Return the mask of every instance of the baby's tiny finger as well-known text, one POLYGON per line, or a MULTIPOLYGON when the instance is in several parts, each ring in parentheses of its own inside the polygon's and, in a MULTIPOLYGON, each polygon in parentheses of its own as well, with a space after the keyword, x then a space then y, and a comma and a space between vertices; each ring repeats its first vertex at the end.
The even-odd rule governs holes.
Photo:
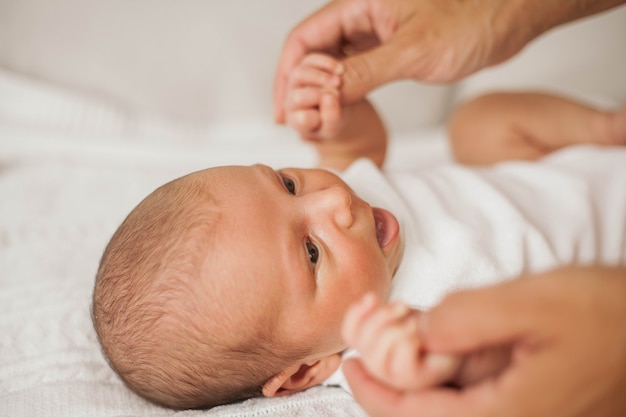
POLYGON ((326 54, 316 53, 311 53, 303 58, 301 65, 313 66, 324 70, 327 72, 337 75, 341 75, 344 70, 343 66, 341 62, 331 56, 326 54))
POLYGON ((421 344, 417 333, 418 325, 418 316, 412 315, 407 317, 402 326, 396 342, 392 348, 386 364, 389 375, 393 377, 399 388, 404 389, 419 388, 414 381, 420 382, 420 376, 419 372, 421 344))
POLYGON ((458 369, 462 361, 461 357, 450 354, 446 354, 428 353, 423 360, 423 368, 425 373, 433 375, 433 379, 438 377, 443 380, 443 376, 450 376, 458 369))
POLYGON ((402 328, 395 325, 388 325, 380 331, 376 338, 376 340, 369 344, 369 349, 361 355, 366 363, 371 363, 376 364, 379 369, 380 377, 385 376, 389 377, 391 368, 390 363, 394 361, 398 347, 403 344, 406 336, 402 328))
POLYGON ((355 342, 356 334, 360 331, 362 323, 366 316, 379 304, 375 294, 371 292, 369 292, 358 301, 351 305, 344 316, 342 328, 342 335, 345 342, 351 345, 355 342))
POLYGON ((309 88, 296 88, 289 91, 285 105, 286 111, 291 111, 316 107, 320 104, 322 93, 319 88, 307 87, 309 88))
POLYGON ((406 305, 395 303, 381 306, 377 308, 366 317, 361 324, 358 336, 354 343, 354 347, 359 351, 370 349, 380 343, 379 339, 382 333, 396 322, 401 320, 411 311, 406 305))
POLYGON ((289 78, 288 87, 293 88, 307 86, 333 88, 338 89, 341 84, 341 78, 338 76, 317 68, 305 66, 301 66, 293 70, 289 78))
POLYGON ((316 110, 301 110, 287 113, 287 123, 293 128, 298 131, 301 135, 308 136, 313 132, 319 129, 320 121, 319 112, 316 110))

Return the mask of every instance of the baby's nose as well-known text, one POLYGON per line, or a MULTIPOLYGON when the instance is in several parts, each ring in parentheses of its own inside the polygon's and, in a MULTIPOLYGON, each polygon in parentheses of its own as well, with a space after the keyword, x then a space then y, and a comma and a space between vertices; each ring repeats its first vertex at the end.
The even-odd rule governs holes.
POLYGON ((339 185, 335 185, 317 192, 313 197, 315 212, 320 215, 329 216, 337 226, 344 228, 348 228, 353 224, 352 203, 352 197, 349 191, 339 185))

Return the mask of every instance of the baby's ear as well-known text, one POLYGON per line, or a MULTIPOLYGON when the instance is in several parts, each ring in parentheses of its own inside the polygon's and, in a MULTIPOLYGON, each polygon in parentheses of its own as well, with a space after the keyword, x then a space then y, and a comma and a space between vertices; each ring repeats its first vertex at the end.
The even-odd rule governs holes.
POLYGON ((341 357, 338 353, 327 356, 311 363, 299 363, 291 366, 270 378, 270 380, 264 384, 262 391, 264 396, 269 397, 281 396, 295 393, 319 384, 330 377, 339 367, 341 363, 341 357))

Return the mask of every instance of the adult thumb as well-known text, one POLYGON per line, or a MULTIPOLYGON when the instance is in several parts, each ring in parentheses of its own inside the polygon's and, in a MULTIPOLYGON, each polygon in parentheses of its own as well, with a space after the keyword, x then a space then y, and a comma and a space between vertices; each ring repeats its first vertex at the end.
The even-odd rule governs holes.
POLYGON ((528 304, 522 293, 524 288, 519 288, 524 280, 517 280, 479 289, 462 291, 448 295, 442 302, 421 316, 421 328, 423 341, 428 351, 445 354, 461 354, 478 351, 493 347, 511 345, 525 335, 530 329, 530 325, 536 313, 528 304))
POLYGON ((341 95, 343 103, 351 103, 359 100, 366 96, 369 92, 384 84, 404 78, 410 78, 407 75, 406 51, 402 51, 393 39, 385 43, 372 49, 354 54, 349 56, 342 62, 344 67, 341 95))

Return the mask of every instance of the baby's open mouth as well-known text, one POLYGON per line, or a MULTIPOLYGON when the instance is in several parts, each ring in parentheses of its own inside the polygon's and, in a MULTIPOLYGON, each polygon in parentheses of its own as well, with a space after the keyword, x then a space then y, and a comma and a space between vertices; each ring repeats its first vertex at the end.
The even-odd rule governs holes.
POLYGON ((385 209, 375 207, 372 209, 375 223, 375 228, 377 240, 380 247, 384 248, 396 240, 397 240, 399 233, 399 225, 397 220, 394 215, 385 209))

